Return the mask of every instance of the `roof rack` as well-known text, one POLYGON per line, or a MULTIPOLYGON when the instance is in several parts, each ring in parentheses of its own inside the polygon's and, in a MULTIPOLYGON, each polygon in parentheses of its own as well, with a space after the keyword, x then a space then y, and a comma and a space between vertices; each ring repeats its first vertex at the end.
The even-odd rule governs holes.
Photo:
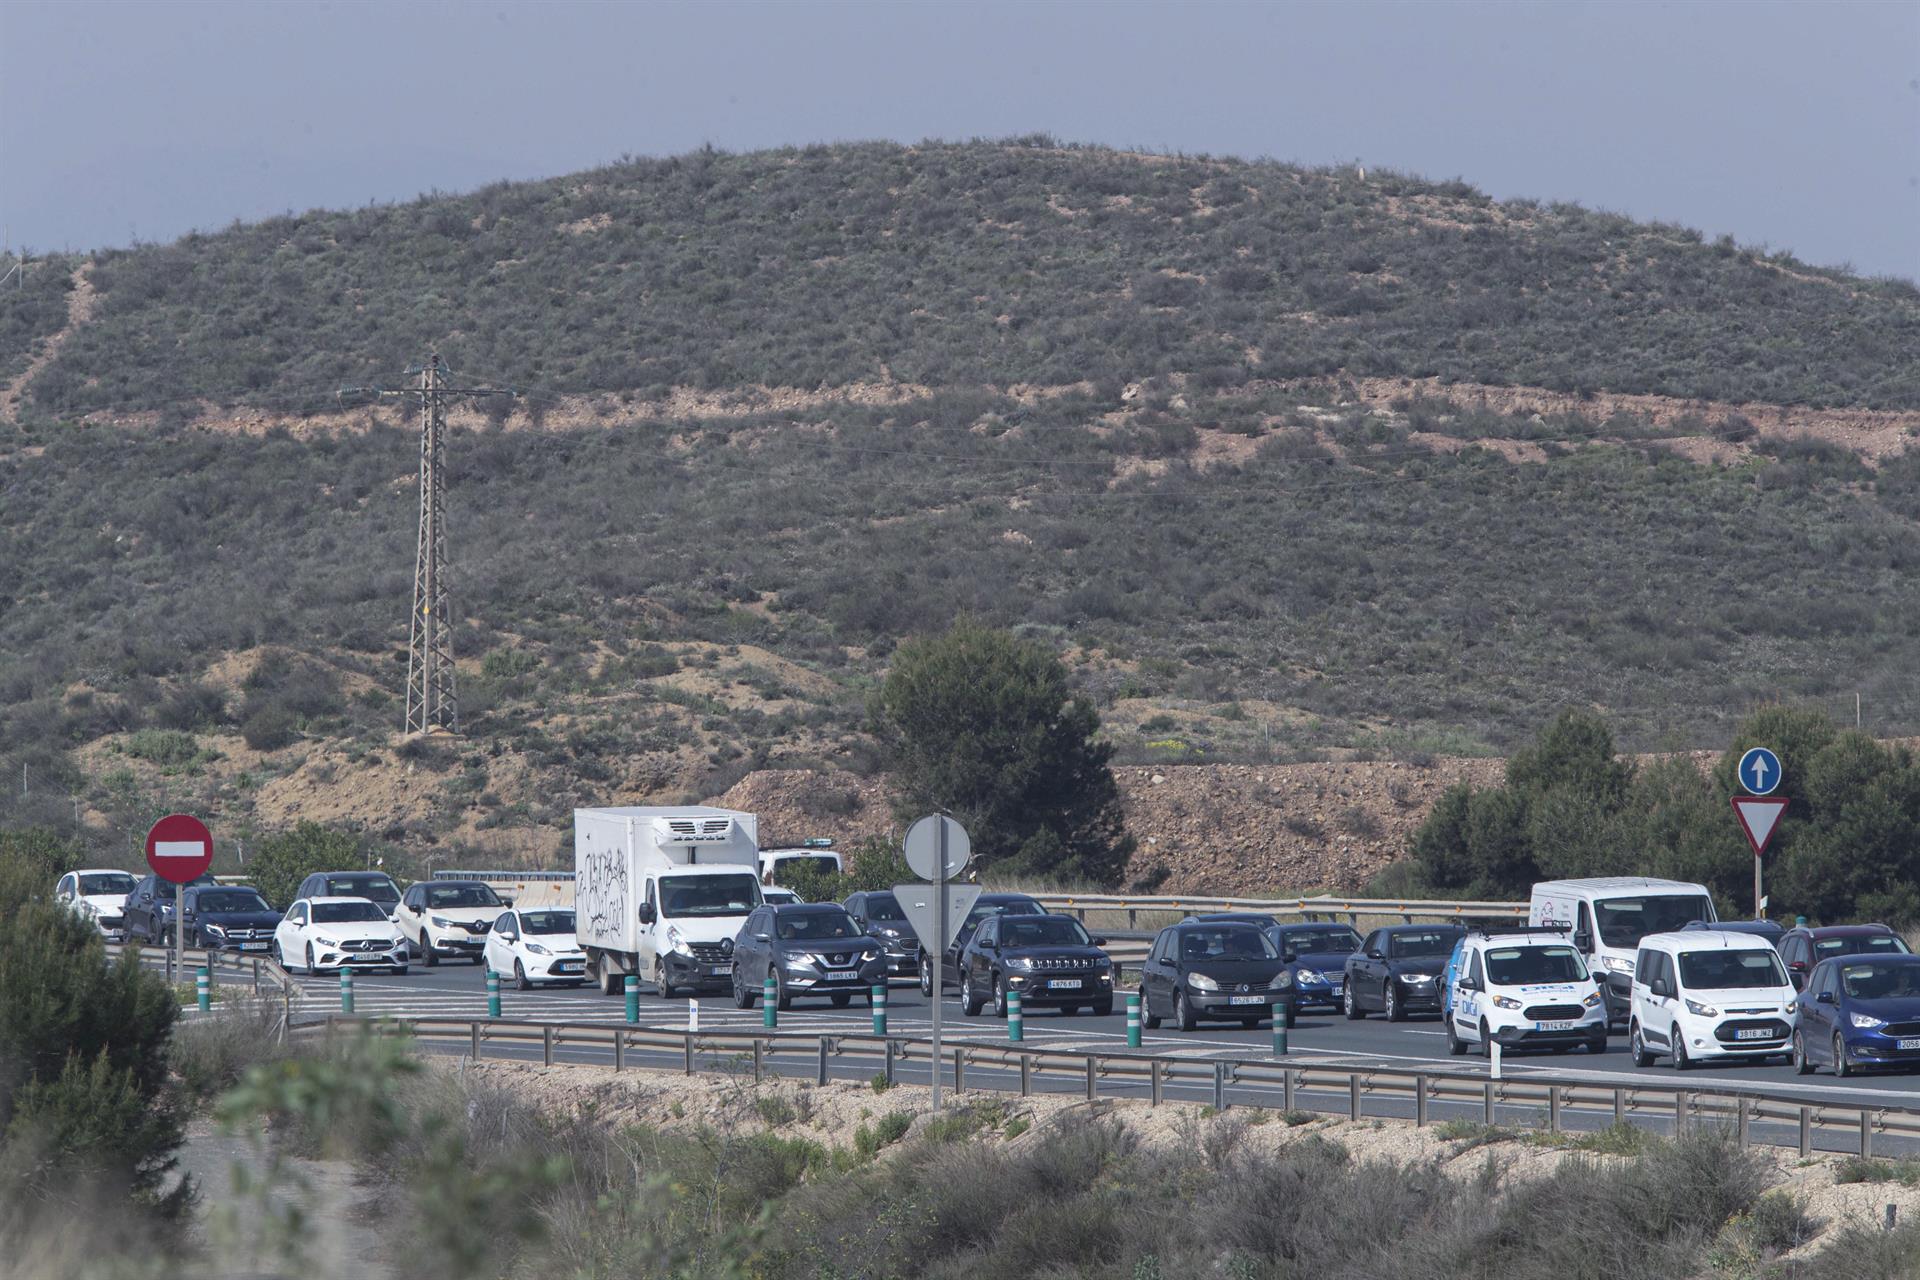
POLYGON ((1561 938, 1568 938, 1572 932, 1571 926, 1561 925, 1485 925, 1471 927, 1467 930, 1468 936, 1482 937, 1550 935, 1561 938))

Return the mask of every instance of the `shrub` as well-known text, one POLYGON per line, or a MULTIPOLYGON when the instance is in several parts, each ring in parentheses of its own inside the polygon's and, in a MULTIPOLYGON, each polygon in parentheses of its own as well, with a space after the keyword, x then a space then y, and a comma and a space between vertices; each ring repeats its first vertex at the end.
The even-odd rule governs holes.
POLYGON ((271 752, 291 744, 297 736, 295 716, 286 708, 273 703, 254 709, 242 725, 242 736, 248 747, 256 751, 271 752))
POLYGON ((273 834, 260 842, 248 860, 247 870, 250 880, 271 905, 283 910, 291 904, 301 882, 309 875, 321 872, 350 869, 364 862, 363 845, 356 836, 304 820, 290 830, 273 834))

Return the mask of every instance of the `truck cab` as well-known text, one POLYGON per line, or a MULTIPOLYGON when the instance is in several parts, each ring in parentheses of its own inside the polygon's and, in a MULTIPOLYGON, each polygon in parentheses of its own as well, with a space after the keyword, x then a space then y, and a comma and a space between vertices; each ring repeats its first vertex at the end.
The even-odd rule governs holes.
POLYGON ((1639 877, 1602 877, 1537 883, 1532 889, 1528 923, 1534 927, 1554 927, 1566 932, 1596 978, 1600 979, 1610 1022, 1626 1022, 1632 1010, 1635 963, 1641 940, 1650 935, 1680 930, 1693 921, 1718 921, 1709 891, 1701 884, 1639 877))
POLYGON ((663 997, 703 991, 726 991, 732 986, 734 939, 748 915, 761 905, 756 816, 704 806, 599 808, 575 810, 576 936, 586 956, 587 975, 608 995, 621 991, 629 974, 652 986, 663 997))

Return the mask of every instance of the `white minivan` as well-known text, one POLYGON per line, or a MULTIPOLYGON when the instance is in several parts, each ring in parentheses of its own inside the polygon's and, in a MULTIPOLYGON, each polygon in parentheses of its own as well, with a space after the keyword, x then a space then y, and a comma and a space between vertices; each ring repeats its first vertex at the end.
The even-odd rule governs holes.
POLYGON ((1799 998, 1775 949, 1763 936, 1717 930, 1699 930, 1651 935, 1643 939, 1637 954, 1629 1034, 1635 1065, 1644 1067, 1663 1054, 1677 1071, 1708 1058, 1789 1057, 1799 998))
POLYGON ((1647 935, 1679 930, 1692 921, 1718 922, 1709 891, 1701 884, 1635 877, 1608 877, 1541 882, 1532 887, 1528 924, 1565 929, 1602 986, 1610 1021, 1619 1023, 1630 1017, 1636 950, 1647 935))

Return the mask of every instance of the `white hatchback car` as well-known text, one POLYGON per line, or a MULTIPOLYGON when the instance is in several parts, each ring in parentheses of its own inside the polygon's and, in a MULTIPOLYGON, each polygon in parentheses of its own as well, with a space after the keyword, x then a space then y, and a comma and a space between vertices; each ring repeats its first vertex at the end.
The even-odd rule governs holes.
POLYGON ((1642 939, 1635 962, 1630 1033, 1635 1065, 1646 1066, 1663 1053, 1678 1071, 1706 1058, 1790 1057, 1792 1033, 1798 1018, 1798 995, 1773 945, 1762 936, 1727 931, 1703 930, 1650 935, 1642 939))
POLYGON ((491 928, 483 951, 488 971, 513 978, 519 990, 529 990, 536 981, 580 986, 585 982, 585 956, 577 941, 575 911, 563 908, 545 909, 530 908, 510 910, 500 915, 491 928))
POLYGON ((136 878, 126 871, 115 869, 88 869, 67 873, 57 884, 55 895, 57 900, 91 923, 105 936, 116 941, 124 936, 124 909, 126 900, 137 884, 136 878))
POLYGON ((377 904, 364 898, 322 897, 296 900, 275 930, 274 955, 283 968, 300 967, 311 975, 326 969, 388 968, 396 975, 408 972, 408 947, 399 930, 377 904))
POLYGON ((1443 1015, 1450 1052, 1458 1056, 1473 1048, 1485 1055, 1496 1042, 1505 1050, 1544 1048, 1561 1053, 1583 1044, 1590 1054, 1603 1053, 1607 1049, 1608 1015, 1602 990, 1577 949, 1564 934, 1551 926, 1507 932, 1471 933, 1465 938, 1443 1015))

